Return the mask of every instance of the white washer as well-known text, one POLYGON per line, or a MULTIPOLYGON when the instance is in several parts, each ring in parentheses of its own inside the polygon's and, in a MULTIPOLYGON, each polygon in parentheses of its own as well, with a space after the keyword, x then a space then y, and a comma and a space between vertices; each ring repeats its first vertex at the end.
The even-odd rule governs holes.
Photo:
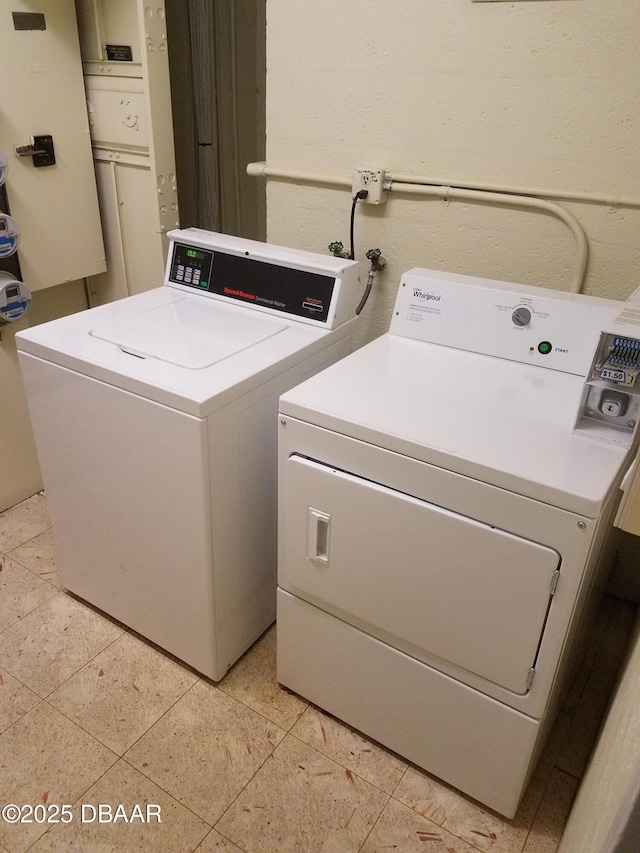
POLYGON ((164 286, 21 332, 16 340, 58 554, 60 573, 64 586, 216 681, 275 619, 277 399, 282 392, 348 353, 360 291, 358 263, 193 229, 172 232, 164 286))
POLYGON ((413 270, 402 277, 390 332, 282 396, 280 405, 278 619, 278 679, 284 685, 495 810, 512 818, 542 747, 579 648, 579 637, 602 586, 607 539, 630 447, 599 441, 573 433, 582 392, 599 336, 622 307, 618 302, 425 270, 413 270))

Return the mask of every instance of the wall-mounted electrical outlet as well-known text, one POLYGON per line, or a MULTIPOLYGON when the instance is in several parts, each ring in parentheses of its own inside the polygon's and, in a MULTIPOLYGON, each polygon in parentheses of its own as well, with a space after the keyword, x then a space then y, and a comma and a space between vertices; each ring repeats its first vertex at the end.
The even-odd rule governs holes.
POLYGON ((371 204, 379 204, 386 201, 386 193, 384 189, 385 171, 381 169, 357 168, 354 171, 352 181, 352 195, 354 196, 361 190, 367 190, 368 196, 360 201, 371 204))

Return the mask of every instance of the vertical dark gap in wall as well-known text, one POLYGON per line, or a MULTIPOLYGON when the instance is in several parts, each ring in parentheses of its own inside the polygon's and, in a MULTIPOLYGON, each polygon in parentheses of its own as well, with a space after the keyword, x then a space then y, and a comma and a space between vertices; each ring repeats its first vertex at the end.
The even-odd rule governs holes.
MULTIPOLYGON (((266 0, 217 0, 210 56, 211 68, 217 111, 217 129, 214 143, 219 181, 219 229, 225 232, 264 241, 266 233, 266 190, 264 182, 246 176, 246 163, 264 158, 266 147, 265 115, 266 39, 266 0)), ((199 219, 198 206, 199 188, 198 150, 196 124, 196 91, 191 59, 192 41, 189 35, 189 4, 183 0, 165 0, 167 19, 177 181, 181 225, 206 227, 199 219)))
POLYGON ((182 227, 196 226, 198 222, 197 209, 197 146, 194 116, 194 97, 191 74, 188 5, 184 0, 165 0, 168 41, 168 47, 173 125, 180 222, 182 227))
MULTIPOLYGON (((256 161, 266 160, 266 0, 256 0, 256 109, 255 140, 256 161)), ((245 173, 245 180, 251 180, 257 185, 254 190, 256 215, 257 219, 256 227, 257 239, 266 240, 266 181, 251 179, 245 173)))

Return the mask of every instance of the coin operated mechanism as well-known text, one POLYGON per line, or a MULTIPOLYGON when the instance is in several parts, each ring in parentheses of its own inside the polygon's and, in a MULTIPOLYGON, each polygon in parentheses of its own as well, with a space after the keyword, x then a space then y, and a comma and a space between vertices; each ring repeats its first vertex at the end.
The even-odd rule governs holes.
POLYGON ((9 215, 0 211, 0 259, 7 258, 15 254, 18 248, 21 234, 19 226, 15 219, 9 215))
POLYGON ((2 329, 5 325, 19 321, 28 313, 31 305, 31 293, 24 283, 17 279, 10 273, 0 271, 0 341, 2 337, 2 329))
POLYGON ((601 333, 592 364, 584 387, 574 432, 593 438, 631 448, 636 438, 640 415, 640 289, 632 295, 622 311, 615 319, 610 329, 601 333))

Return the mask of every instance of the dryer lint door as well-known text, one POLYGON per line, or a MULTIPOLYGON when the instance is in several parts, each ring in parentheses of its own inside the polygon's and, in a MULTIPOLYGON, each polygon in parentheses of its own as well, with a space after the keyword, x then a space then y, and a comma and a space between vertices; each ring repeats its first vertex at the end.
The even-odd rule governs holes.
POLYGON ((518 694, 525 694, 547 616, 554 577, 560 561, 557 551, 369 481, 295 455, 287 460, 278 585, 378 638, 440 669, 462 668, 518 694))

